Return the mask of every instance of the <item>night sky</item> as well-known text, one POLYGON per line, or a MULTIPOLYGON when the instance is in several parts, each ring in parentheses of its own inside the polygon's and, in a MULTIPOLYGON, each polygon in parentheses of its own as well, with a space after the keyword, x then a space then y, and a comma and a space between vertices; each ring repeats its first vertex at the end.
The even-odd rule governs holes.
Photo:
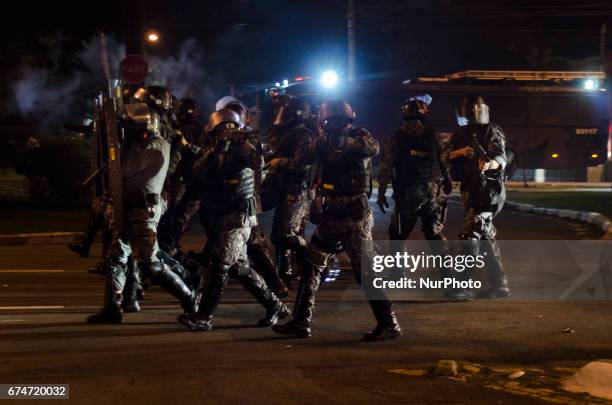
MULTIPOLYGON (((441 74, 470 69, 599 69, 600 31, 602 23, 612 16, 612 2, 604 0, 526 0, 522 1, 440 0, 385 0, 375 1, 355 0, 357 36, 357 78, 379 78, 402 79, 423 74, 441 74)), ((322 68, 334 67, 341 72, 346 71, 346 1, 227 0, 218 2, 189 0, 142 0, 140 6, 143 29, 154 28, 160 31, 163 42, 146 50, 148 54, 163 58, 175 57, 189 38, 202 56, 194 62, 207 74, 197 80, 207 81, 207 94, 223 92, 231 83, 237 87, 259 86, 301 74, 318 74, 322 68)), ((24 68, 49 69, 54 84, 67 79, 84 67, 77 55, 96 32, 104 32, 120 44, 125 42, 126 28, 137 15, 130 15, 123 1, 85 2, 18 2, 3 11, 3 22, 0 26, 0 72, 6 80, 0 86, 0 111, 7 111, 15 103, 11 83, 22 78, 24 68)))

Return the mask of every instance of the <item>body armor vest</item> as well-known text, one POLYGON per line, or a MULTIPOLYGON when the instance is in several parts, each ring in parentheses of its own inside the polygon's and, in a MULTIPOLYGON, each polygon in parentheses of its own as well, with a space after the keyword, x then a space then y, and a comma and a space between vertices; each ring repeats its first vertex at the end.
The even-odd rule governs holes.
MULTIPOLYGON (((478 160, 480 156, 478 155, 472 158, 461 157, 452 162, 451 173, 455 181, 461 181, 461 191, 468 191, 468 204, 478 212, 492 212, 495 216, 501 211, 506 199, 506 193, 504 183, 503 171, 488 171, 481 173, 478 168, 478 160)), ((501 132, 501 129, 492 125, 494 124, 488 124, 476 129, 476 139, 472 139, 472 133, 468 132, 466 128, 461 128, 454 136, 459 137, 452 142, 455 149, 467 146, 474 147, 473 141, 477 141, 486 152, 488 149, 494 129, 501 132)))
MULTIPOLYGON (((297 149, 300 144, 303 137, 311 138, 315 137, 310 130, 303 126, 298 126, 285 132, 281 138, 277 148, 276 156, 282 158, 294 159, 297 153, 297 149)), ((286 168, 280 169, 280 184, 284 185, 288 191, 298 191, 307 188, 310 184, 310 166, 301 170, 293 170, 286 168)))
POLYGON ((204 197, 205 201, 214 206, 218 212, 228 212, 236 210, 250 209, 251 202, 254 205, 255 189, 255 180, 256 174, 250 157, 241 155, 244 142, 250 142, 249 138, 249 134, 239 130, 232 130, 221 133, 219 136, 230 138, 230 146, 229 151, 222 156, 223 162, 221 166, 212 170, 207 177, 205 181, 205 192, 204 197))
MULTIPOLYGON (((328 196, 349 196, 358 195, 364 193, 369 194, 371 191, 371 159, 360 154, 348 151, 339 151, 329 150, 324 153, 322 161, 322 174, 321 174, 323 193, 328 196)), ((355 132, 355 129, 350 130, 355 132)))
POLYGON ((132 144, 127 148, 122 169, 122 173, 124 184, 124 192, 129 193, 160 194, 168 171, 170 152, 170 145, 168 141, 159 136, 155 136, 144 140, 138 143, 132 144))
POLYGON ((435 145, 436 140, 433 129, 415 125, 407 128, 402 128, 394 135, 399 137, 398 148, 395 152, 396 156, 395 161, 393 185, 394 190, 401 192, 407 190, 413 186, 419 184, 426 184, 432 181, 437 181, 437 173, 435 168, 438 163, 437 149, 435 145))

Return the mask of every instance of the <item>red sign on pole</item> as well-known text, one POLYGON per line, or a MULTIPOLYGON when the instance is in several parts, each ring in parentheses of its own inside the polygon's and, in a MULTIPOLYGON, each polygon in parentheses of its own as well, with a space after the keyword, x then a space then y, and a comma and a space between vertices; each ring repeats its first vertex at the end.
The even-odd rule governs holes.
POLYGON ((126 55, 120 63, 120 73, 122 78, 128 83, 133 84, 142 83, 145 79, 149 73, 148 64, 144 57, 140 55, 126 55))

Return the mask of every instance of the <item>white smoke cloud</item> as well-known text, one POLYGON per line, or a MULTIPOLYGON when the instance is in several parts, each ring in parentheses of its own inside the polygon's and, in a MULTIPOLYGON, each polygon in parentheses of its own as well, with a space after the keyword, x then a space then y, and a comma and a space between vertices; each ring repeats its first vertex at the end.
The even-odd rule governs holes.
MULTIPOLYGON (((13 86, 16 106, 20 113, 50 126, 66 121, 79 122, 85 113, 88 100, 97 88, 104 84, 105 72, 105 60, 108 60, 109 78, 119 77, 119 64, 125 53, 125 45, 118 42, 111 36, 106 36, 103 41, 98 35, 83 43, 82 50, 75 55, 73 73, 67 76, 65 72, 59 72, 53 69, 20 67, 19 78, 13 86)), ((157 84, 168 87, 172 93, 179 98, 188 97, 196 99, 204 107, 215 102, 208 82, 209 78, 204 67, 204 53, 195 39, 189 39, 182 43, 176 56, 163 57, 151 55, 147 57, 150 67, 150 74, 146 81, 147 85, 157 84)))
POLYGON ((189 39, 182 43, 177 56, 165 57, 153 56, 149 57, 150 73, 147 79, 147 84, 161 85, 169 88, 172 93, 179 98, 188 97, 204 101, 212 100, 212 92, 209 87, 207 74, 204 68, 204 54, 195 39, 189 39))
POLYGON ((81 83, 81 75, 75 75, 69 80, 56 82, 50 78, 50 72, 40 69, 34 69, 26 68, 22 70, 22 78, 15 83, 14 88, 17 105, 21 113, 26 114, 35 114, 45 117, 51 115, 65 115, 70 109, 70 101, 74 93, 81 83))

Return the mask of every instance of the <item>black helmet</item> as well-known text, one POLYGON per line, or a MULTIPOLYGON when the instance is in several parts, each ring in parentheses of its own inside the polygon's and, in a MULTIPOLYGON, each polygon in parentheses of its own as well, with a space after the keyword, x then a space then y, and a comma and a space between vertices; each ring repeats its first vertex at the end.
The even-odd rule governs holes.
POLYGON ((184 98, 179 101, 178 106, 178 116, 180 120, 190 119, 194 120, 199 116, 200 112, 200 108, 198 104, 194 99, 188 98, 184 98))
POLYGON ((322 103, 319 109, 318 121, 322 124, 329 119, 335 117, 342 117, 346 119, 349 123, 354 121, 355 117, 355 113, 353 112, 352 108, 346 101, 342 100, 330 100, 322 103))
POLYGON ((241 120, 240 127, 246 126, 247 122, 248 110, 246 106, 239 100, 233 96, 225 96, 217 101, 216 106, 216 110, 219 111, 225 108, 229 108, 239 114, 241 120))
POLYGON ((279 126, 286 126, 292 124, 296 125, 303 122, 310 117, 310 105, 304 100, 293 97, 288 97, 282 100, 275 112, 273 124, 279 126))
POLYGON ((205 130, 208 134, 218 129, 222 126, 223 129, 232 128, 240 128, 241 122, 239 114, 233 110, 229 108, 224 108, 220 110, 213 112, 210 116, 207 124, 205 130))
POLYGON ((461 99, 456 111, 457 121, 460 126, 472 125, 473 124, 485 125, 489 123, 489 107, 485 102, 482 96, 476 95, 471 95, 461 99))
POLYGON ((429 105, 431 104, 432 98, 427 93, 422 95, 418 95, 410 98, 405 101, 402 107, 402 113, 405 119, 422 119, 426 117, 429 113, 429 105))
POLYGON ((141 102, 145 103, 151 108, 159 112, 168 112, 172 107, 172 97, 169 91, 165 87, 159 86, 148 86, 143 88, 139 88, 134 94, 133 98, 141 102))

